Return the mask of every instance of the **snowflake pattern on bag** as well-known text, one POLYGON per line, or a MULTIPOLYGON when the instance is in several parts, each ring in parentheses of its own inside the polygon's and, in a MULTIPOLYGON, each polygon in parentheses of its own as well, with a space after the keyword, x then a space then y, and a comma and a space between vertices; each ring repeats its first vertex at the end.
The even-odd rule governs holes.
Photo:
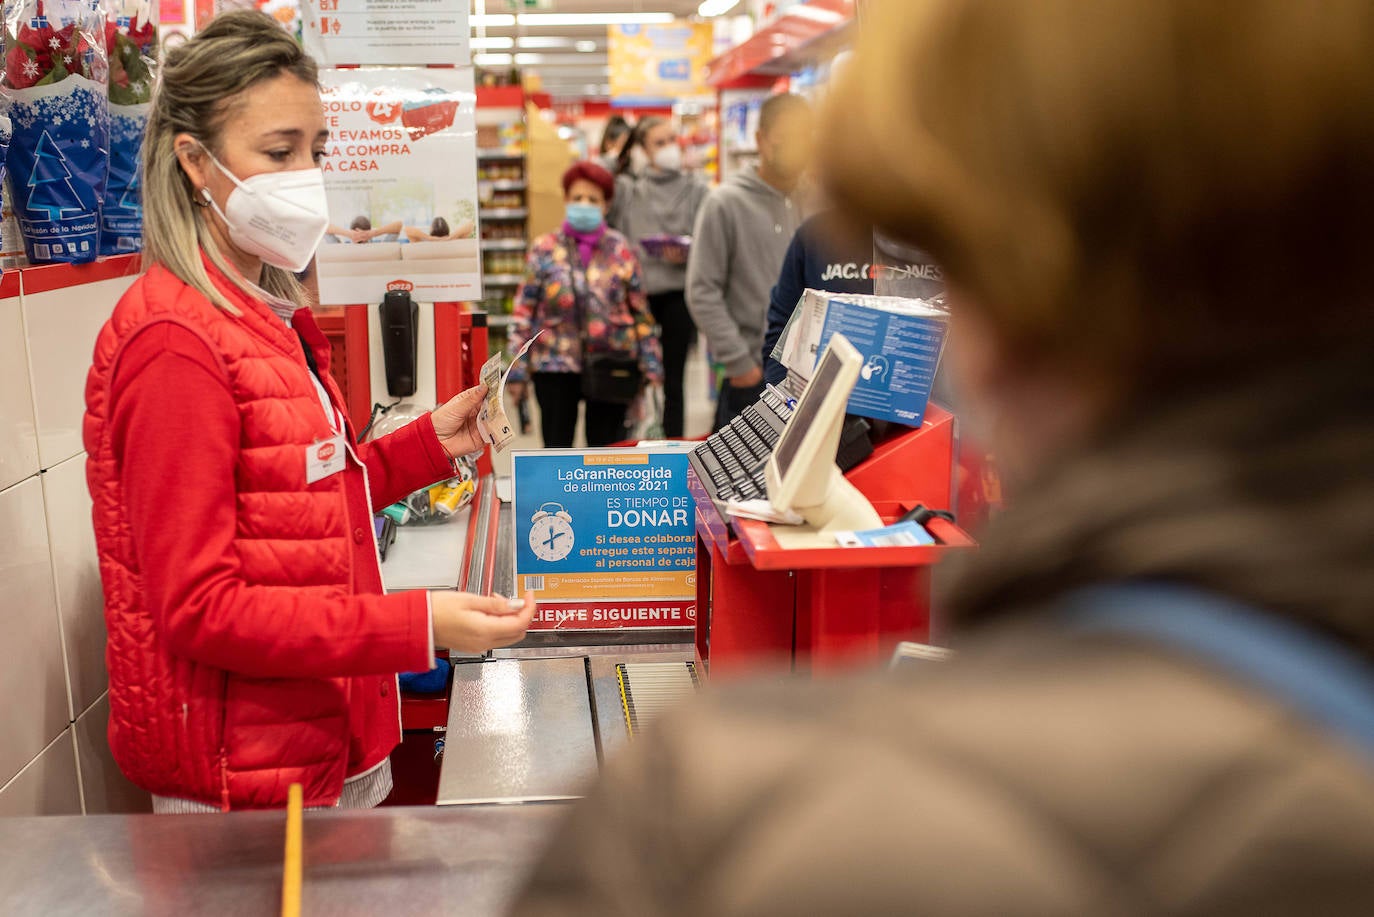
POLYGON ((30 261, 84 262, 94 260, 99 251, 99 215, 108 166, 109 117, 103 85, 71 75, 61 83, 15 91, 9 113, 14 126, 7 160, 14 207, 30 261))
POLYGON ((108 172, 109 118, 107 99, 108 62, 105 47, 105 15, 99 2, 87 0, 19 0, 5 4, 5 83, 13 129, 7 160, 12 203, 30 261, 87 262, 99 254, 101 206, 108 172))

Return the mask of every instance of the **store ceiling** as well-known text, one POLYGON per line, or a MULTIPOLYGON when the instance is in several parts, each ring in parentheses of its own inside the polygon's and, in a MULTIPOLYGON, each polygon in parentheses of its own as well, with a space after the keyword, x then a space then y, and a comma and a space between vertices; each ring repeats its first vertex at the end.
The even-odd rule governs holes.
MULTIPOLYGON (((540 76, 544 90, 556 96, 599 96, 608 94, 607 28, 606 24, 523 24, 518 22, 514 25, 474 26, 474 62, 482 68, 507 69, 513 65, 540 76)), ((700 0, 558 0, 532 8, 514 9, 509 0, 485 0, 486 15, 533 14, 627 14, 662 13, 684 18, 694 15, 700 0)), ((482 11, 474 1, 474 14, 482 11)))

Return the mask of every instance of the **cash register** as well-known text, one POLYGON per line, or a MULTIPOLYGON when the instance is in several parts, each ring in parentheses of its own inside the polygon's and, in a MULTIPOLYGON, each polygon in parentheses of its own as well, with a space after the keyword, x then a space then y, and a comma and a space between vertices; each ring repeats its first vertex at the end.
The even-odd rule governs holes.
POLYGON ((816 372, 794 408, 771 386, 760 399, 726 427, 693 450, 688 460, 724 517, 724 502, 767 498, 776 510, 798 512, 806 521, 811 534, 879 528, 883 523, 869 502, 845 477, 835 461, 845 423, 845 409, 862 367, 863 357, 842 334, 835 334, 817 364, 816 372))

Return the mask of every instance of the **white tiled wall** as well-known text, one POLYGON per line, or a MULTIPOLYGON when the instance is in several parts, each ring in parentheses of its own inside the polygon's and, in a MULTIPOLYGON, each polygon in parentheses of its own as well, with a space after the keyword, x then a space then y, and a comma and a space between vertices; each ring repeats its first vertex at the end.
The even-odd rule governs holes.
POLYGON ((0 782, 9 781, 71 723, 59 624, 53 586, 50 549, 44 510, 42 485, 36 474, 0 493, 0 556, 0 632, 6 636, 0 643, 0 733, 0 782))
POLYGON ((69 814, 148 810, 148 797, 125 780, 111 759, 106 738, 107 710, 103 607, 90 514, 81 431, 85 381, 97 332, 131 280, 126 278, 77 285, 53 291, 0 299, 0 546, 0 696, 0 815, 69 814))
POLYGON ((44 471, 42 477, 58 609, 68 670, 71 699, 69 714, 73 719, 97 701, 106 690, 108 681, 104 655, 106 633, 103 612, 103 601, 91 515, 91 502, 85 479, 86 457, 83 453, 44 471))
POLYGON ((25 327, 28 338, 34 409, 37 425, 40 467, 50 468, 82 452, 81 422, 84 411, 84 388, 97 334, 119 298, 132 282, 124 278, 22 296, 25 327))
POLYGON ((37 440, 34 428, 32 397, 27 367, 26 344, 19 299, 0 299, 0 490, 39 472, 37 440))
POLYGON ((68 726, 12 780, 0 792, 0 816, 65 815, 79 815, 83 812, 73 739, 74 727, 68 726))

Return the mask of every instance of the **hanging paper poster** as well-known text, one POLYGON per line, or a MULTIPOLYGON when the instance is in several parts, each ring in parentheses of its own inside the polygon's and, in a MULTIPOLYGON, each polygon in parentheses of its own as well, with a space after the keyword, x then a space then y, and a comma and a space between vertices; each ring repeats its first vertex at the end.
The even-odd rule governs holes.
POLYGON ((687 451, 675 447, 644 449, 552 450, 512 453, 516 593, 535 593, 539 606, 530 630, 695 627, 696 542, 693 501, 687 486, 687 451))
POLYGON ((320 79, 330 139, 323 165, 331 222, 316 256, 322 305, 379 303, 388 290, 407 290, 420 303, 481 300, 481 262, 477 223, 475 94, 471 69, 442 70, 366 68, 322 71, 320 79))
POLYGON ((159 23, 165 25, 181 25, 187 23, 186 6, 185 0, 159 0, 159 23))
POLYGON ((467 0, 299 0, 305 20, 305 48, 323 65, 422 65, 431 64, 467 66, 470 62, 470 31, 467 0))
POLYGON ((700 23, 678 20, 672 23, 660 25, 613 25, 608 28, 609 39, 610 91, 616 105, 655 104, 713 92, 705 81, 707 66, 713 57, 713 26, 708 22, 700 23))

